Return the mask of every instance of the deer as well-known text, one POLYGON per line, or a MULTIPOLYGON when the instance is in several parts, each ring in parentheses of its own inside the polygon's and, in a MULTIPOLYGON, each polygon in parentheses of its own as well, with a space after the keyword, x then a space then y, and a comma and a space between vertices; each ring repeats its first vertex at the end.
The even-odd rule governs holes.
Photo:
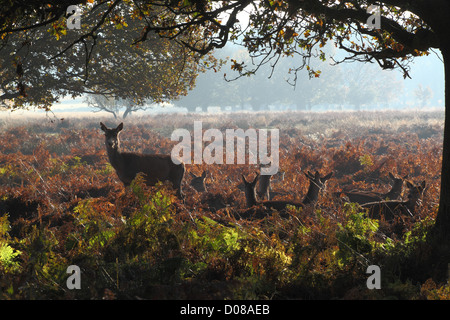
POLYGON ((366 203, 376 202, 384 200, 397 200, 400 196, 402 192, 403 188, 404 180, 409 176, 407 175, 399 178, 394 176, 390 171, 389 176, 394 182, 390 191, 386 193, 369 192, 359 191, 339 192, 334 194, 338 195, 343 194, 348 198, 349 202, 356 203, 362 205, 366 203))
POLYGON ((192 177, 190 184, 197 192, 205 192, 207 191, 205 181, 206 175, 207 177, 207 172, 205 171, 204 170, 202 174, 198 176, 191 172, 190 173, 190 174, 192 177))
MULTIPOLYGON (((272 191, 271 183, 274 177, 274 181, 280 181, 284 180, 285 172, 283 171, 278 171, 274 174, 260 174, 258 180, 257 189, 257 196, 262 200, 266 199, 270 200, 276 195, 282 194, 284 193, 276 192, 272 191)), ((260 173, 266 168, 270 168, 271 162, 267 164, 260 164, 260 173)))
POLYGON ((145 178, 145 183, 150 186, 154 185, 158 182, 168 181, 171 182, 178 198, 183 199, 184 197, 181 189, 181 185, 185 171, 185 166, 183 162, 177 164, 173 162, 170 155, 152 154, 142 154, 126 152, 122 152, 120 148, 120 142, 119 135, 123 128, 123 123, 121 123, 115 128, 109 129, 100 121, 100 128, 105 134, 105 141, 109 162, 115 170, 118 177, 125 187, 129 186, 138 173, 143 173, 145 178))
POLYGON ((408 195, 406 201, 396 200, 390 200, 367 203, 362 205, 363 209, 368 209, 368 214, 370 218, 375 219, 381 219, 382 216, 386 221, 390 221, 394 220, 396 216, 400 214, 406 216, 414 217, 416 205, 418 204, 421 198, 426 187, 426 182, 424 181, 418 184, 414 184, 408 181, 406 181, 409 190, 408 195))
POLYGON ((265 199, 269 200, 272 198, 270 197, 271 181, 272 175, 259 175, 258 182, 257 192, 257 196, 261 199, 267 198, 265 199))
POLYGON ((302 202, 305 205, 315 205, 318 200, 319 192, 324 189, 325 189, 326 183, 331 177, 333 175, 333 171, 323 177, 322 178, 317 170, 314 175, 308 171, 304 172, 305 176, 309 179, 310 183, 307 193, 304 198, 302 202))
POLYGON ((283 210, 289 205, 293 206, 297 208, 303 208, 307 205, 314 205, 318 199, 319 191, 325 187, 326 181, 330 179, 333 173, 332 172, 322 178, 317 170, 314 176, 308 171, 305 175, 310 181, 310 183, 308 191, 302 202, 297 202, 280 200, 276 201, 272 200, 261 201, 261 202, 257 200, 255 187, 258 180, 259 174, 256 174, 256 176, 252 182, 246 181, 244 174, 242 177, 244 184, 244 190, 246 198, 246 203, 248 208, 261 204, 265 207, 277 210, 283 210))

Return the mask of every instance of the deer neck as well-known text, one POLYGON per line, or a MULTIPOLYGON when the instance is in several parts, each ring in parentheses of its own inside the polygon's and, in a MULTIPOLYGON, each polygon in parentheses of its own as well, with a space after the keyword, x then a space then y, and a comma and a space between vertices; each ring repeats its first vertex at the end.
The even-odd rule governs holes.
POLYGON ((396 181, 390 191, 385 194, 384 197, 384 198, 388 198, 392 200, 393 200, 397 199, 400 195, 402 190, 403 182, 404 181, 396 181))
POLYGON ((309 204, 317 202, 320 189, 319 185, 314 181, 310 179, 310 183, 308 191, 302 203, 305 204, 309 204))
POLYGON ((257 204, 256 193, 256 192, 254 188, 250 189, 248 187, 245 191, 246 200, 247 204, 247 208, 248 206, 249 208, 257 204))
POLYGON ((406 201, 404 202, 404 206, 413 214, 414 214, 416 205, 419 200, 419 197, 411 197, 406 201))
POLYGON ((262 175, 259 180, 259 186, 258 191, 259 193, 263 193, 267 191, 270 186, 270 182, 271 176, 269 175, 262 175))
POLYGON ((106 143, 108 157, 111 164, 115 169, 120 168, 122 161, 122 155, 119 148, 119 144, 118 144, 114 146, 113 147, 108 145, 108 143, 106 143))

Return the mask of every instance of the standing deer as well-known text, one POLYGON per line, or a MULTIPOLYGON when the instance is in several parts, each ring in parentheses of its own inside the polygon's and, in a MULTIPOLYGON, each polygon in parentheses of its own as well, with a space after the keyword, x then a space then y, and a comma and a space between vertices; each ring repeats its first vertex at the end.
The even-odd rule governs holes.
POLYGON ((255 205, 261 204, 266 207, 278 210, 283 210, 288 205, 294 206, 298 208, 303 208, 307 205, 312 205, 316 203, 318 199, 318 195, 320 190, 324 188, 327 180, 332 176, 332 172, 324 177, 320 177, 318 170, 313 176, 309 171, 305 174, 310 181, 310 185, 307 193, 305 197, 301 203, 300 202, 286 201, 282 200, 276 201, 270 200, 259 202, 256 197, 256 191, 255 187, 259 177, 258 173, 252 182, 248 182, 242 174, 242 177, 245 188, 246 204, 249 209, 255 205))
POLYGON ((390 171, 389 176, 394 182, 390 191, 386 193, 368 192, 363 191, 359 191, 339 192, 334 194, 338 195, 343 194, 348 198, 349 202, 353 202, 362 205, 368 203, 375 202, 385 200, 397 200, 400 196, 403 189, 403 183, 405 179, 406 179, 408 175, 398 178, 394 176, 390 171))
POLYGON ((143 173, 145 176, 145 181, 147 185, 154 185, 159 181, 170 181, 177 192, 178 198, 184 198, 181 189, 181 184, 184 176, 185 168, 184 163, 177 164, 173 163, 170 155, 150 154, 141 154, 125 152, 120 152, 120 145, 119 134, 123 127, 123 123, 121 123, 114 129, 110 129, 100 122, 101 129, 105 134, 105 142, 108 156, 111 164, 114 168, 119 178, 125 186, 129 186, 138 173, 143 173))
POLYGON ((386 221, 390 221, 394 220, 397 215, 401 214, 407 216, 413 217, 415 213, 415 208, 421 198, 426 186, 426 182, 424 181, 416 186, 408 181, 407 182, 407 187, 409 188, 408 197, 406 201, 397 200, 383 201, 368 203, 362 205, 363 208, 368 209, 369 213, 369 217, 373 219, 379 219, 383 216, 386 221))

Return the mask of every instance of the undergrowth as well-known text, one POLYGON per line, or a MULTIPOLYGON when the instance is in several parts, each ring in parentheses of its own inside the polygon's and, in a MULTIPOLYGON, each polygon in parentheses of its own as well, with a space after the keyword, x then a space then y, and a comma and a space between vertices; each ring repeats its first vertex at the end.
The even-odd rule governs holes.
MULTIPOLYGON (((376 299, 450 299, 450 290, 445 278, 432 266, 442 264, 427 241, 427 235, 434 223, 438 190, 436 180, 438 176, 436 142, 430 138, 420 144, 409 135, 407 145, 397 143, 399 136, 385 128, 378 140, 367 136, 349 141, 342 140, 343 128, 337 128, 320 142, 310 139, 293 129, 281 137, 281 170, 286 172, 285 181, 274 183, 274 189, 286 192, 285 198, 299 197, 306 192, 307 182, 298 170, 335 171, 334 177, 316 207, 297 210, 290 206, 284 214, 273 211, 259 219, 240 219, 236 213, 245 207, 244 194, 237 187, 242 174, 252 174, 254 169, 247 166, 209 167, 208 193, 197 193, 184 183, 186 198, 184 203, 177 199, 170 185, 162 183, 151 187, 145 185, 143 177, 138 176, 129 188, 123 188, 107 160, 101 136, 84 129, 67 126, 62 133, 47 135, 43 129, 38 134, 22 127, 5 130, 6 141, 0 148, 0 299, 376 299), (345 204, 332 196, 332 192, 346 186, 369 189, 386 182, 385 178, 391 170, 403 175, 407 173, 416 180, 426 179, 430 187, 415 218, 394 223, 369 218, 361 208, 353 204, 345 204), (381 268, 381 290, 369 290, 366 284, 370 264, 381 268), (70 290, 67 286, 67 267, 77 265, 81 271, 81 289, 70 290), (17 140, 33 138, 34 145, 21 146, 17 140)), ((140 143, 142 130, 129 125, 128 132, 140 143)), ((200 173, 205 166, 188 166, 189 171, 200 173)), ((171 146, 164 137, 157 137, 166 150, 171 146)), ((128 143, 124 132, 124 146, 128 143)))

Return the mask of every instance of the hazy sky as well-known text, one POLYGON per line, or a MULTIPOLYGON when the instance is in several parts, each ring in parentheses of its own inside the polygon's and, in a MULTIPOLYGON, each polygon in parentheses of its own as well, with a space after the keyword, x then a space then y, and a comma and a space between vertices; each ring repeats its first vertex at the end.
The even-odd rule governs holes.
MULTIPOLYGON (((425 87, 429 85, 433 92, 432 105, 444 107, 444 64, 436 54, 432 52, 428 57, 419 57, 414 60, 412 67, 411 75, 412 79, 405 79, 405 85, 404 94, 413 94, 414 89, 420 84, 425 87)), ((439 51, 436 51, 440 55, 439 51)))

